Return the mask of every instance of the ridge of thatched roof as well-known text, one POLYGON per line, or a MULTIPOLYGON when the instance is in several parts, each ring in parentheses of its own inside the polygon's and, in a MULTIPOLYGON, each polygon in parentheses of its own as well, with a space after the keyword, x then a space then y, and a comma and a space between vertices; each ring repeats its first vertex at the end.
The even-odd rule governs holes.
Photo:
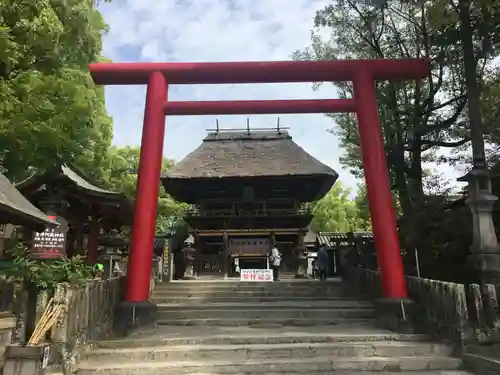
POLYGON ((23 196, 9 180, 9 179, 0 173, 0 217, 4 216, 2 212, 6 214, 6 219, 10 224, 19 225, 25 225, 29 223, 40 225, 48 224, 55 226, 59 224, 55 221, 50 219, 23 196))
POLYGON ((271 177, 288 176, 308 176, 321 175, 338 177, 338 174, 333 169, 317 160, 294 142, 288 131, 276 131, 244 132, 215 132, 209 133, 200 146, 163 174, 161 178, 172 179, 212 178, 251 177, 262 176, 271 177))

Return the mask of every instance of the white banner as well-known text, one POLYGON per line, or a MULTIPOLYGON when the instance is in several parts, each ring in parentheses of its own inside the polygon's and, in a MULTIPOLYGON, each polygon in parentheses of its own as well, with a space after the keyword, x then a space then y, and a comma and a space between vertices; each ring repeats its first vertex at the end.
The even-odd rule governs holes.
POLYGON ((272 282, 273 280, 273 271, 270 269, 242 269, 240 272, 240 281, 264 282, 272 282))

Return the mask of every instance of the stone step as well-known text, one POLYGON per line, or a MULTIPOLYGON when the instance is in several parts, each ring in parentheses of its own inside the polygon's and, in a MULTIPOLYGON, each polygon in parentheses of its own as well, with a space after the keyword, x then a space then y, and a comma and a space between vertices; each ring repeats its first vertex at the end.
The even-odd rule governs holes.
MULTIPOLYGON (((464 370, 436 371, 431 370, 429 371, 400 371, 393 374, 395 375, 475 375, 472 373, 464 370)), ((369 375, 371 372, 361 371, 335 371, 334 374, 337 375, 369 375)), ((314 371, 313 375, 332 375, 332 371, 314 371)), ((216 375, 216 373, 210 372, 197 372, 193 373, 189 373, 188 375, 216 375)), ((266 371, 265 373, 252 373, 252 375, 277 375, 283 373, 269 372, 266 371)), ((303 373, 290 372, 286 372, 287 375, 303 375, 303 373)), ((382 372, 381 375, 392 374, 389 372, 382 372)), ((236 373, 235 375, 249 375, 244 373, 236 373)), ((61 375, 62 373, 57 372, 53 374, 61 375)), ((47 374, 47 370, 45 373, 47 374)))
POLYGON ((305 302, 284 300, 273 302, 249 302, 242 300, 238 302, 226 303, 214 302, 211 300, 195 303, 162 303, 161 300, 153 299, 153 301, 158 307, 162 311, 191 310, 195 311, 200 309, 205 310, 219 309, 226 310, 253 310, 257 309, 261 310, 302 309, 302 310, 313 309, 373 309, 373 304, 368 302, 351 300, 323 301, 309 301, 305 302))
POLYGON ((174 282, 170 283, 161 283, 155 284, 155 289, 172 290, 190 290, 202 288, 208 290, 254 290, 258 289, 263 290, 288 290, 292 289, 313 290, 324 290, 343 289, 347 288, 347 285, 341 281, 329 282, 315 281, 301 282, 299 283, 295 282, 291 283, 283 282, 239 282, 208 283, 193 281, 195 282, 184 282, 178 283, 174 282))
POLYGON ((215 360, 222 358, 229 358, 233 361, 244 361, 256 359, 263 359, 267 360, 276 359, 328 357, 342 358, 347 357, 362 357, 366 358, 377 357, 409 357, 413 356, 434 357, 449 357, 452 353, 452 347, 443 344, 402 342, 379 342, 375 341, 368 343, 305 343, 283 344, 258 344, 236 345, 208 345, 160 346, 114 349, 102 349, 94 350, 81 357, 83 360, 100 361, 112 361, 123 362, 130 361, 137 362, 158 361, 162 362, 171 361, 182 361, 215 360))
POLYGON ((317 281, 319 282, 305 283, 302 284, 294 283, 289 284, 285 283, 246 283, 242 282, 234 283, 221 283, 210 285, 199 283, 187 284, 189 283, 175 284, 176 283, 160 284, 155 287, 155 291, 161 291, 165 292, 170 291, 194 291, 201 290, 209 292, 238 291, 304 291, 332 292, 341 290, 345 287, 340 283, 324 283, 317 281))
MULTIPOLYGON (((359 337, 353 336, 314 335, 314 336, 247 336, 243 337, 239 336, 222 336, 202 337, 180 338, 138 338, 134 340, 112 340, 102 341, 95 344, 95 347, 111 349, 129 348, 134 349, 138 347, 150 347, 170 345, 174 346, 191 345, 227 345, 284 344, 301 343, 305 344, 326 343, 346 343, 359 342, 359 337)), ((369 337, 363 336, 364 342, 391 340, 401 342, 411 342, 415 343, 424 342, 429 338, 425 335, 405 335, 390 337, 379 335, 374 335, 369 337)))
POLYGON ((221 298, 225 297, 242 298, 252 297, 257 298, 269 297, 280 298, 288 298, 293 297, 297 298, 310 297, 324 298, 337 297, 345 297, 342 291, 320 291, 298 290, 248 290, 226 291, 207 291, 203 289, 197 289, 199 290, 181 291, 176 290, 162 291, 155 290, 153 294, 153 298, 176 298, 187 297, 210 298, 221 298))
POLYGON ((170 375, 203 373, 210 374, 230 374, 287 373, 302 373, 307 374, 321 371, 328 373, 335 371, 366 371, 389 372, 405 371, 448 370, 455 370, 462 369, 463 363, 459 358, 433 356, 429 357, 379 357, 337 358, 327 357, 272 359, 254 359, 238 362, 231 359, 212 361, 170 361, 166 362, 154 361, 128 363, 118 362, 110 363, 99 361, 83 361, 80 365, 78 375, 170 375))
POLYGON ((230 327, 205 326, 201 327, 176 327, 172 326, 166 327, 160 326, 156 328, 139 331, 124 339, 101 341, 95 345, 104 348, 126 348, 174 345, 236 345, 259 344, 324 343, 363 343, 377 341, 416 342, 428 342, 429 336, 420 334, 404 334, 378 330, 369 325, 363 325, 359 323, 345 324, 338 326, 286 327, 250 327, 246 326, 230 327))
POLYGON ((255 296, 251 295, 242 297, 236 296, 229 296, 225 294, 219 297, 208 296, 178 295, 173 296, 170 294, 166 293, 164 294, 156 294, 153 298, 156 303, 172 303, 170 304, 198 303, 202 304, 208 301, 212 303, 237 303, 242 301, 252 303, 281 302, 281 301, 292 302, 302 302, 306 303, 311 302, 327 302, 350 301, 358 301, 356 300, 341 296, 314 296, 309 295, 305 296, 289 296, 285 297, 281 296, 255 296))
POLYGON ((206 308, 202 309, 177 309, 174 307, 168 307, 168 305, 164 305, 159 309, 158 314, 159 320, 168 319, 232 319, 236 318, 243 319, 314 319, 351 318, 373 318, 375 315, 375 311, 372 307, 352 308, 299 308, 268 308, 264 307, 260 308, 228 309, 210 309, 206 308))
POLYGON ((288 318, 286 319, 280 318, 213 318, 209 319, 205 318, 195 319, 170 319, 160 318, 157 323, 159 326, 206 326, 233 327, 242 326, 265 327, 294 326, 314 326, 337 325, 347 322, 369 323, 376 324, 373 318, 359 318, 348 316, 350 317, 338 318, 288 318))
POLYGON ((193 280, 177 281, 158 283, 156 287, 163 288, 173 288, 171 287, 180 288, 201 287, 208 288, 220 288, 249 287, 254 288, 258 287, 263 288, 274 287, 279 288, 302 287, 306 286, 315 287, 323 287, 340 286, 344 284, 340 278, 332 278, 324 281, 311 279, 291 279, 281 280, 277 282, 250 282, 240 281, 239 279, 229 280, 193 280))

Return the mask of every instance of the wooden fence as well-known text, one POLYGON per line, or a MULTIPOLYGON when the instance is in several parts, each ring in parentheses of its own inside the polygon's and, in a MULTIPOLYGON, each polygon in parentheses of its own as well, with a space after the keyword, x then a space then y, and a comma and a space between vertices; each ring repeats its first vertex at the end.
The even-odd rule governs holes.
MULTIPOLYGON (((60 315, 55 325, 48 334, 45 341, 52 343, 50 363, 54 369, 62 370, 64 374, 72 374, 76 368, 81 351, 94 342, 110 334, 113 328, 115 308, 122 299, 124 277, 118 277, 105 280, 93 280, 81 285, 60 284, 53 290, 44 290, 38 294, 36 306, 36 321, 39 320, 51 297, 63 306, 63 311, 60 315)), ((13 342, 16 343, 16 339, 22 341, 26 332, 26 310, 21 308, 22 313, 17 313, 17 322, 13 342)))
MULTIPOLYGON (((407 276, 407 282, 409 297, 416 302, 416 328, 420 331, 435 335, 440 338, 448 338, 460 344, 462 348, 469 345, 500 343, 500 315, 498 291, 494 285, 486 285, 482 287, 474 283, 468 286, 450 282, 407 276)), ((357 292, 371 299, 382 297, 379 272, 360 268, 352 268, 344 275, 350 285, 357 292)))
POLYGON ((195 268, 195 272, 200 275, 219 275, 224 273, 223 268, 223 254, 199 254, 196 259, 195 268))

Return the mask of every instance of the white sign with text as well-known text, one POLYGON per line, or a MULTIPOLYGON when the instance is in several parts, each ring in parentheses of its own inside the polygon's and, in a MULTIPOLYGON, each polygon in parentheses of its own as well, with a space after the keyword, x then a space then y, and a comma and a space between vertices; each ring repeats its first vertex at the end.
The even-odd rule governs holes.
POLYGON ((273 271, 270 269, 242 269, 240 272, 240 281, 264 282, 272 282, 273 280, 273 271))

